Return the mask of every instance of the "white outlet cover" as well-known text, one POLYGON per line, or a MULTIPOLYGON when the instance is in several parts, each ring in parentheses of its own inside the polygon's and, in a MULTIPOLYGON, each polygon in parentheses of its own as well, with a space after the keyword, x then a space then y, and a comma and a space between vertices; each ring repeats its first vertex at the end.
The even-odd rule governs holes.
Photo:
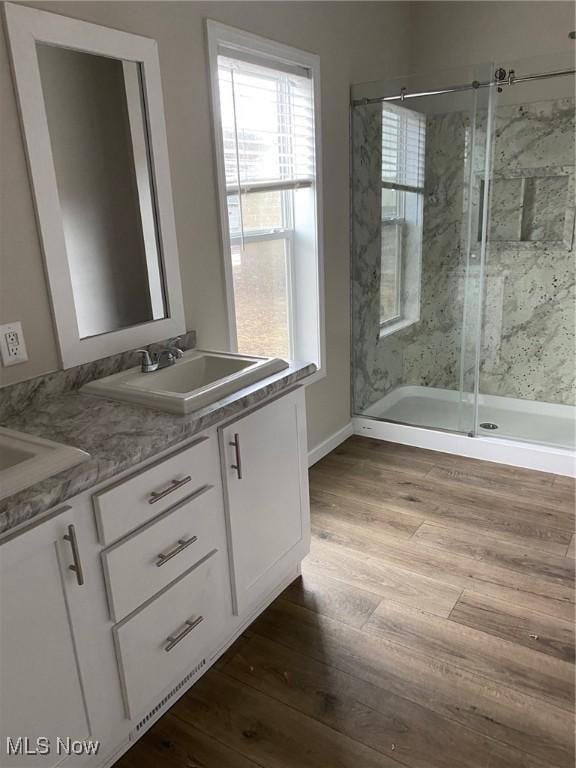
POLYGON ((28 356, 21 323, 18 321, 0 325, 0 354, 3 366, 7 367, 13 365, 24 362, 28 360, 28 356))

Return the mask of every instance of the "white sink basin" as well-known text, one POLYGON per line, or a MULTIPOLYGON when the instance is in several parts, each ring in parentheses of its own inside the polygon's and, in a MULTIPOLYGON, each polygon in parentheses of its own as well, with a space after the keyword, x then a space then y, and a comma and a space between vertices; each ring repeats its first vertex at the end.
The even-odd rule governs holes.
POLYGON ((89 454, 81 450, 31 435, 0 427, 0 499, 7 497, 31 486, 36 483, 84 461, 89 458, 89 454))
POLYGON ((173 365, 150 373, 142 373, 139 367, 90 382, 81 389, 86 392, 113 399, 133 402, 177 414, 184 415, 214 402, 258 381, 288 368, 288 362, 275 358, 267 358, 201 350, 191 350, 173 365))

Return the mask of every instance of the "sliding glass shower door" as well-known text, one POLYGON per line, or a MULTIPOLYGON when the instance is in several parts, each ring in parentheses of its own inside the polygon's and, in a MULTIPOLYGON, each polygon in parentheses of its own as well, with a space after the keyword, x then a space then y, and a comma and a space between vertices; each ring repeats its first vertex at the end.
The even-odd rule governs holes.
POLYGON ((352 133, 352 374, 354 414, 380 420, 471 435, 529 441, 561 448, 575 447, 576 376, 574 235, 575 217, 574 74, 562 74, 571 64, 560 55, 555 62, 527 61, 488 66, 476 72, 452 72, 432 81, 430 76, 353 88, 352 133), (448 87, 458 82, 469 84, 461 89, 448 87))
MULTIPOLYGON (((353 402, 355 415, 470 434, 474 429, 482 285, 483 240, 477 238, 485 208, 482 201, 487 192, 485 184, 490 113, 490 89, 475 89, 454 93, 427 93, 416 98, 396 98, 404 87, 410 93, 423 91, 422 78, 374 84, 354 89, 352 165, 353 227, 352 268, 352 350, 353 402)), ((461 71, 444 75, 444 84, 463 78, 461 71)), ((467 73, 471 80, 489 76, 487 70, 467 73)))

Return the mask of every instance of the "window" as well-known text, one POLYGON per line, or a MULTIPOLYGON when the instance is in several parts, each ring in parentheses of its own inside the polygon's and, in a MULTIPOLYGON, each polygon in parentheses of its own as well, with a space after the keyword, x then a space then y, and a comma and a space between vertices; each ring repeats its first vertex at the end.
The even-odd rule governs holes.
POLYGON ((231 346, 239 352, 290 359, 313 360, 320 368, 322 339, 319 222, 318 145, 317 84, 319 75, 317 57, 209 21, 208 25, 224 243, 231 346))
POLYGON ((417 112, 385 103, 382 112, 382 159, 380 321, 381 335, 385 335, 415 322, 419 316, 421 228, 424 182, 425 116, 417 112))

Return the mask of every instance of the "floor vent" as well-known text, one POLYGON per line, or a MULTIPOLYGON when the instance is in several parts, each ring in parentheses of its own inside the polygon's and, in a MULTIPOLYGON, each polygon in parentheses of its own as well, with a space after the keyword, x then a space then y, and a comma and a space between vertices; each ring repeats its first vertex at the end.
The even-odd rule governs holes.
POLYGON ((202 659, 194 668, 149 711, 136 725, 129 735, 132 742, 138 738, 142 730, 150 725, 153 720, 157 719, 176 694, 194 678, 206 665, 206 659, 202 659))

